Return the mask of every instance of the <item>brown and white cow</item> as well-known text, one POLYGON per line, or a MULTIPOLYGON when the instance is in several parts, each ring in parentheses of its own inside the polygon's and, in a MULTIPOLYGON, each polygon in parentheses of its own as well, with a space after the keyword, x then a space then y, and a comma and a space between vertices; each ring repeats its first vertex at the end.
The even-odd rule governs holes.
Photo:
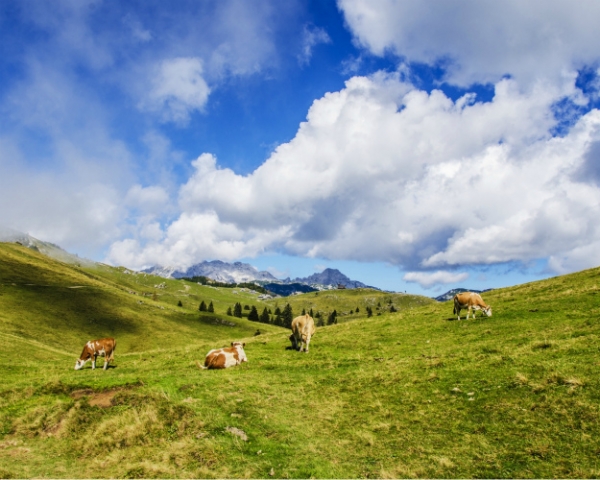
POLYGON ((294 349, 302 351, 304 346, 304 351, 308 354, 311 337, 315 334, 316 330, 313 318, 310 315, 306 314, 297 317, 293 320, 291 325, 292 333, 289 337, 294 349))
POLYGON ((98 356, 104 357, 104 363, 103 370, 107 370, 110 361, 114 360, 114 351, 116 348, 116 342, 114 338, 103 338, 105 339, 92 340, 88 341, 84 347, 80 358, 76 361, 75 370, 81 369, 87 361, 92 360, 92 369, 95 369, 96 365, 96 360, 98 356))
POLYGON ((467 318, 466 316, 467 321, 472 310, 473 316, 475 320, 475 312, 479 310, 483 311, 488 317, 492 317, 492 308, 484 302, 482 298, 479 294, 470 292, 462 292, 454 296, 454 314, 457 314, 459 321, 460 319, 460 312, 463 308, 467 310, 467 318))
POLYGON ((244 349, 246 343, 236 342, 232 342, 230 347, 210 350, 206 356, 204 366, 201 368, 208 369, 222 369, 241 364, 243 362, 248 362, 244 349))

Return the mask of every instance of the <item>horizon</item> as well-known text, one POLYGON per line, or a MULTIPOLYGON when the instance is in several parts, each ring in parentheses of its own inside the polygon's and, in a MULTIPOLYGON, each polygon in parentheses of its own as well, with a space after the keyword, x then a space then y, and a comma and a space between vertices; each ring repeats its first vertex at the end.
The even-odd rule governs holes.
MULTIPOLYGON (((427 289, 421 292, 415 291, 405 291, 382 288, 364 281, 359 278, 353 278, 339 268, 331 266, 324 267, 319 271, 314 271, 310 275, 292 277, 288 276, 283 278, 274 275, 266 270, 262 270, 254 265, 250 262, 243 262, 239 261, 229 262, 217 259, 211 260, 205 260, 189 267, 191 268, 203 263, 220 263, 228 265, 233 265, 237 263, 253 268, 259 273, 268 273, 274 277, 276 281, 285 282, 286 280, 292 283, 298 280, 304 280, 314 274, 321 274, 328 270, 333 270, 347 277, 350 281, 363 283, 366 288, 375 288, 382 291, 394 293, 405 293, 425 296, 434 299, 456 289, 463 289, 471 291, 484 291, 494 290, 494 288, 466 288, 464 283, 447 289, 440 288, 434 293, 427 289)), ((16 242, 18 236, 25 236, 37 241, 55 246, 71 255, 76 255, 63 249, 61 246, 33 237, 27 233, 4 227, 0 224, 0 242, 16 242)), ((180 273, 184 273, 176 267, 167 265, 154 265, 144 268, 131 270, 140 273, 148 273, 147 270, 156 269, 172 269, 180 273)), ((83 260, 91 260, 84 257, 77 257, 83 260)), ((519 285, 518 283, 513 285, 505 285, 506 287, 519 285)))
POLYGON ((0 189, 0 223, 88 259, 138 270, 149 265, 190 265, 213 259, 248 263, 277 277, 304 278, 324 268, 336 268, 349 277, 381 289, 433 296, 467 284, 479 290, 522 284, 600 265, 600 228, 597 224, 600 182, 600 3, 593 1, 495 2, 436 0, 432 3, 353 0, 322 1, 228 0, 182 1, 170 6, 156 0, 56 2, 7 0, 0 5, 0 189))

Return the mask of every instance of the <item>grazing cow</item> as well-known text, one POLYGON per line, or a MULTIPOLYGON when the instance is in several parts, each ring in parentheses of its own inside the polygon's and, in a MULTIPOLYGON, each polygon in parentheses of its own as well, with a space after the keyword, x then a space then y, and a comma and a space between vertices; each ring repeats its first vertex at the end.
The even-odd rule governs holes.
POLYGON ((201 368, 208 369, 222 369, 241 364, 243 362, 248 362, 244 349, 245 343, 237 342, 232 342, 230 347, 226 348, 214 349, 208 352, 206 356, 204 366, 201 368))
POLYGON ((460 313, 461 309, 467 309, 467 316, 466 318, 468 321, 471 310, 473 313, 473 317, 475 320, 475 314, 476 310, 482 310, 488 317, 492 317, 492 308, 485 303, 479 294, 470 292, 465 292, 454 295, 454 314, 457 314, 459 321, 460 319, 460 313))
POLYGON ((292 322, 291 326, 292 330, 292 333, 289 337, 292 343, 294 349, 302 351, 304 344, 305 353, 308 353, 311 337, 315 334, 316 330, 314 320, 310 315, 306 314, 295 318, 292 322))
POLYGON ((104 363, 103 370, 107 370, 109 361, 114 360, 114 351, 116 347, 116 342, 114 338, 106 338, 102 339, 88 341, 84 347, 80 358, 76 361, 75 370, 81 369, 87 361, 92 360, 92 369, 95 369, 96 365, 96 360, 98 356, 104 357, 104 363))

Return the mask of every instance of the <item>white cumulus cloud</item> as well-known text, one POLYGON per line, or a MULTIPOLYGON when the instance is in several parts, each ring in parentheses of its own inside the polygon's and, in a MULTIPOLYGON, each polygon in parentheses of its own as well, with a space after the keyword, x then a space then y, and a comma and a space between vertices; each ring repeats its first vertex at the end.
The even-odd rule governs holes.
POLYGON ((600 241, 597 217, 600 188, 580 173, 600 139, 600 111, 590 110, 563 137, 554 137, 550 132, 556 123, 551 107, 566 91, 543 81, 523 93, 514 80, 504 79, 496 83, 494 100, 483 104, 470 94, 454 102, 440 91, 424 92, 396 76, 381 73, 368 77, 353 77, 344 88, 315 101, 291 142, 279 146, 265 163, 245 177, 220 166, 213 154, 205 153, 192 162, 195 171, 179 191, 180 217, 168 227, 165 241, 133 247, 124 254, 117 246, 111 253, 113 262, 164 263, 164 259, 177 259, 184 263, 209 258, 231 259, 258 255, 269 250, 306 257, 387 262, 412 271, 468 265, 485 265, 552 257, 563 266, 583 248, 600 241))
POLYGON ((527 1, 507 0, 500 2, 473 0, 435 0, 426 2, 385 0, 338 0, 338 5, 357 41, 372 53, 380 55, 390 52, 405 58, 410 62, 420 62, 428 64, 445 64, 448 68, 447 81, 465 86, 475 83, 495 83, 505 75, 510 75, 524 84, 533 84, 537 78, 551 78, 559 82, 562 74, 587 64, 594 64, 598 57, 599 38, 597 34, 600 3, 594 0, 581 0, 574 3, 562 0, 527 1))
POLYGON ((433 272, 407 272, 402 279, 408 282, 417 283, 422 287, 426 289, 433 287, 434 285, 455 283, 458 282, 463 282, 469 278, 469 274, 465 272, 459 273, 441 270, 433 272))

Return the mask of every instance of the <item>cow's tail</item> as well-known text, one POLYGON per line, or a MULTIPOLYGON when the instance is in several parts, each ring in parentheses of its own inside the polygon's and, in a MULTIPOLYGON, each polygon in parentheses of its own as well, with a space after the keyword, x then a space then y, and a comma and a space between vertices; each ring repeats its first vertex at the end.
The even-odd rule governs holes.
POLYGON ((198 368, 202 369, 206 369, 209 368, 203 365, 197 360, 196 361, 196 366, 197 364, 198 368))

